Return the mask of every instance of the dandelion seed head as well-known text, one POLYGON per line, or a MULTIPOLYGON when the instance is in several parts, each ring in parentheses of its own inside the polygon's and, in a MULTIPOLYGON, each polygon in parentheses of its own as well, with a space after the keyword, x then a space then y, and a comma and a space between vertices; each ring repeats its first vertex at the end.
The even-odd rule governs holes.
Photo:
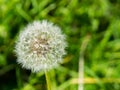
POLYGON ((63 34, 62 33, 60 28, 52 23, 45 20, 41 21, 35 21, 32 23, 27 25, 27 28, 26 26, 22 32, 21 30, 19 37, 18 36, 18 41, 16 43, 15 51, 18 57, 17 62, 22 65, 23 68, 29 69, 33 71, 33 72, 44 71, 51 69, 55 67, 60 63, 63 61, 63 56, 66 54, 65 49, 67 45, 66 42, 65 35, 63 34))

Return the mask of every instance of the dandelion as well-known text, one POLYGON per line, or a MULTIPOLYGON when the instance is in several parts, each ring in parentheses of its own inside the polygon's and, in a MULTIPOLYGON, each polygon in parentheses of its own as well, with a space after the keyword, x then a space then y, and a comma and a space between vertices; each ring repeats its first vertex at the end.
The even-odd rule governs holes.
POLYGON ((45 20, 41 21, 35 21, 32 23, 27 25, 27 28, 26 26, 22 32, 21 30, 19 37, 18 36, 18 41, 16 43, 15 51, 18 57, 17 62, 22 65, 23 68, 29 69, 33 71, 34 72, 42 71, 46 71, 56 67, 59 64, 63 61, 62 57, 66 54, 65 49, 67 45, 66 42, 65 35, 63 34, 62 33, 60 28, 52 23, 45 20))

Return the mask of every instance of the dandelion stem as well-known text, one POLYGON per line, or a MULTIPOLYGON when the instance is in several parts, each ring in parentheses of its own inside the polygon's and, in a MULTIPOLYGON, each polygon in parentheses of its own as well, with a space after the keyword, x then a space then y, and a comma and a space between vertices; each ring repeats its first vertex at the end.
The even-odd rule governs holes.
POLYGON ((45 71, 45 75, 47 84, 47 90, 51 90, 51 86, 50 79, 49 75, 47 71, 45 71))

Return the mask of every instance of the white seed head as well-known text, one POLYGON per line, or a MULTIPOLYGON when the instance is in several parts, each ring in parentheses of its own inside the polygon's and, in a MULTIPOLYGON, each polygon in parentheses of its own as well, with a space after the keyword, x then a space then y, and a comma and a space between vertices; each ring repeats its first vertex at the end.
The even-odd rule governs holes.
POLYGON ((15 51, 18 57, 17 62, 22 65, 23 68, 29 69, 33 71, 33 72, 44 71, 51 69, 55 67, 60 63, 61 63, 63 59, 62 59, 65 54, 66 54, 65 49, 66 45, 67 47, 65 36, 66 35, 62 34, 61 29, 57 26, 52 23, 48 22, 45 20, 41 21, 35 21, 27 26, 24 30, 20 32, 20 34, 16 43, 15 51))

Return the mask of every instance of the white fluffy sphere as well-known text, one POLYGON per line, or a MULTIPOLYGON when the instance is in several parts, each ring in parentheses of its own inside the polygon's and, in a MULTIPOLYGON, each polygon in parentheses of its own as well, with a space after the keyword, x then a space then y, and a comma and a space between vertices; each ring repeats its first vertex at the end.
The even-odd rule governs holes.
POLYGON ((22 65, 23 68, 29 69, 33 71, 33 72, 44 71, 51 69, 55 67, 60 63, 63 61, 62 57, 66 54, 65 49, 67 45, 66 46, 66 41, 64 33, 63 35, 60 28, 52 23, 48 22, 45 20, 41 21, 34 21, 34 22, 26 26, 22 32, 21 30, 19 37, 18 36, 18 41, 16 43, 15 51, 18 57, 17 62, 22 65))

